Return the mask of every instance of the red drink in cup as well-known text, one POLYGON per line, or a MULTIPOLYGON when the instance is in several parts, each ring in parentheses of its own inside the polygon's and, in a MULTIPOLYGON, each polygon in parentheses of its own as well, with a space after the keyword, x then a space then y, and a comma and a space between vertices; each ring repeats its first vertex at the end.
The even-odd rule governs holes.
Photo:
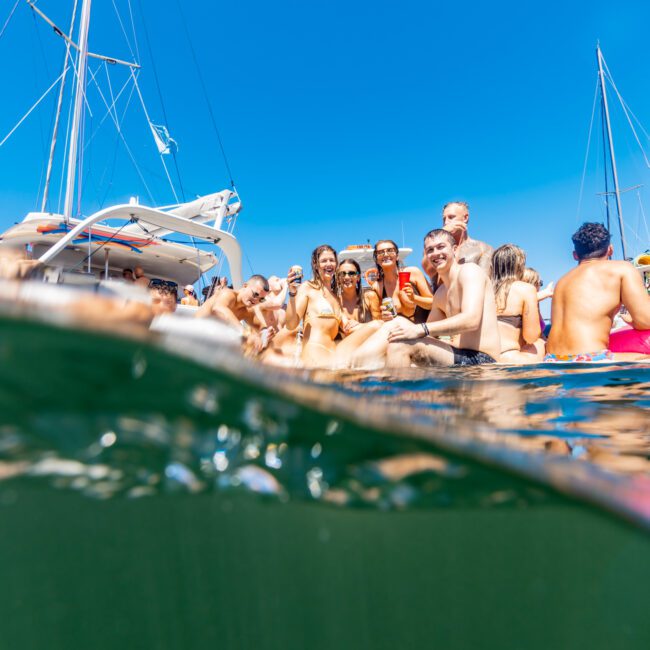
POLYGON ((406 284, 406 283, 410 282, 410 272, 406 271, 400 271, 399 274, 399 290, 403 289, 406 284))

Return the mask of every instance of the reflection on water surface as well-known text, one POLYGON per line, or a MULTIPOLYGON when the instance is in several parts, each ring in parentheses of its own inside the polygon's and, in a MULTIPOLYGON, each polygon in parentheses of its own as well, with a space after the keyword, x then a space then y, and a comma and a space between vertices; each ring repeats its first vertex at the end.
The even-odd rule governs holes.
POLYGON ((281 500, 301 500, 384 509, 460 507, 529 507, 559 498, 547 486, 592 500, 645 522, 650 521, 650 482, 648 468, 650 441, 650 365, 503 367, 404 372, 397 377, 379 373, 290 373, 260 368, 219 350, 191 350, 192 362, 153 346, 126 340, 110 347, 100 335, 59 330, 33 323, 12 332, 15 341, 21 332, 30 345, 3 346, 1 406, 4 416, 0 437, 0 475, 6 487, 17 480, 79 491, 94 498, 139 497, 164 493, 200 494, 215 490, 247 490, 281 500), (48 363, 38 365, 46 347, 48 363))

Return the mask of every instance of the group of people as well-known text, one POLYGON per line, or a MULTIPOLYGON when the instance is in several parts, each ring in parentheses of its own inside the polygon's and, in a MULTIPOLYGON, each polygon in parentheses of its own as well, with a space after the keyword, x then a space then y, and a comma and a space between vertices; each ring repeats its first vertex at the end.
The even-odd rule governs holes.
MULTIPOLYGON (((224 278, 201 306, 192 285, 185 286, 181 303, 195 308, 195 318, 217 318, 241 334, 245 352, 268 364, 312 368, 362 368, 424 366, 465 366, 497 363, 518 364, 549 362, 637 360, 650 357, 650 297, 639 272, 628 262, 611 260, 613 251, 608 230, 600 223, 585 223, 572 235, 576 267, 544 291, 538 272, 526 267, 525 251, 511 243, 495 248, 468 236, 469 208, 465 202, 453 202, 444 206, 441 225, 424 235, 422 268, 401 265, 397 243, 386 238, 374 244, 375 279, 365 288, 361 269, 355 258, 339 259, 331 245, 319 245, 311 255, 311 279, 304 281, 301 267, 292 266, 286 277, 252 275, 238 291, 228 286, 224 278), (610 337, 613 321, 619 314, 643 344, 639 349, 622 351, 612 345, 616 335, 610 337), (540 315, 539 302, 552 297, 550 333, 540 315)), ((176 282, 147 278, 142 268, 124 269, 123 280, 148 287, 151 299, 150 306, 126 299, 122 302, 100 296, 79 298, 72 294, 66 310, 85 322, 107 326, 127 322, 148 325, 155 316, 176 310, 179 290, 176 282)), ((3 247, 0 253, 0 278, 19 281, 30 278, 39 262, 27 259, 25 251, 3 247)), ((4 283, 4 294, 19 291, 18 284, 4 283)))
POLYGON ((609 233, 602 224, 584 223, 573 236, 574 256, 579 265, 559 280, 556 288, 542 291, 539 273, 527 267, 524 250, 510 243, 496 249, 468 235, 469 207, 464 201, 444 205, 441 225, 424 236, 422 268, 401 266, 398 246, 392 240, 380 240, 373 246, 377 275, 370 287, 363 288, 361 268, 355 259, 339 259, 331 245, 318 246, 311 255, 311 279, 303 283, 301 267, 292 267, 284 279, 254 275, 238 290, 224 289, 205 302, 195 316, 220 318, 241 332, 247 350, 268 364, 333 368, 357 367, 462 366, 496 363, 518 364, 559 361, 631 360, 645 358, 638 353, 616 354, 609 350, 608 342, 614 316, 625 307, 629 324, 637 330, 650 329, 650 300, 640 275, 629 262, 611 262, 612 250, 609 233), (538 302, 552 296, 552 326, 546 338, 538 302))

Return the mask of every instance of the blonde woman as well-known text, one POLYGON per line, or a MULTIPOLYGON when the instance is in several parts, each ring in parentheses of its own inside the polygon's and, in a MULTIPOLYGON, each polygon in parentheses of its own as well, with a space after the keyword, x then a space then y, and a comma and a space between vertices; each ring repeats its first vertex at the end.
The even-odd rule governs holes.
POLYGON ((302 319, 303 325, 303 336, 301 360, 303 366, 309 368, 330 368, 346 365, 352 351, 370 334, 365 332, 365 327, 356 327, 354 332, 350 331, 343 341, 336 342, 339 333, 346 333, 348 318, 344 315, 338 296, 336 279, 337 257, 335 250, 330 245, 322 245, 314 250, 311 257, 312 279, 302 285, 293 267, 288 274, 288 300, 285 325, 290 330, 296 329, 302 319))
POLYGON ((494 251, 492 258, 492 280, 494 288, 497 308, 497 318, 501 343, 500 361, 506 363, 521 364, 542 362, 546 346, 541 338, 541 331, 538 306, 537 291, 533 285, 523 281, 526 259, 524 251, 514 244, 505 244, 494 251))

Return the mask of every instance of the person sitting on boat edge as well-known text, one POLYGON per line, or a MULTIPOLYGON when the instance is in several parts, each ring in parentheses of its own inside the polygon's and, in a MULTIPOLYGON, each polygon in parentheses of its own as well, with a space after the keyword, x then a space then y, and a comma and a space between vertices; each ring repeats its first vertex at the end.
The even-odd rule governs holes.
POLYGON ((184 297, 180 300, 182 305, 193 306, 198 306, 199 302, 196 296, 196 293, 193 285, 186 285, 183 290, 184 297))
POLYGON ((456 240, 447 230, 435 229, 425 235, 424 242, 426 254, 441 282, 434 296, 431 312, 426 323, 416 324, 400 317, 387 324, 359 349, 353 359, 353 364, 357 367, 373 366, 373 360, 385 354, 387 367, 407 367, 413 364, 420 366, 462 366, 494 363, 500 354, 501 347, 496 315, 496 304, 491 281, 482 269, 475 263, 459 263, 456 256, 456 240), (451 336, 451 344, 432 337, 451 336))
POLYGON ((213 294, 195 313, 195 317, 200 318, 215 317, 234 327, 245 338, 247 350, 258 352, 264 348, 275 332, 274 328, 266 326, 256 309, 259 304, 264 301, 270 289, 267 279, 263 275, 255 274, 250 277, 239 290, 224 288, 213 294))
POLYGON ((362 285, 361 267, 357 261, 351 258, 346 258, 339 263, 337 270, 337 293, 345 323, 340 332, 343 338, 360 325, 373 320, 382 320, 382 314, 379 299, 375 291, 371 289, 365 290, 362 285))
POLYGON ((382 319, 386 321, 392 320, 398 313, 412 320, 423 311, 428 311, 431 305, 432 295, 429 289, 429 285, 419 268, 412 266, 402 269, 399 258, 399 248, 393 240, 385 239, 376 242, 374 247, 373 256, 377 271, 377 278, 372 287, 381 302, 381 311, 382 319), (410 274, 409 279, 404 286, 400 287, 399 272, 406 272, 410 274))
POLYGON ((545 344, 541 337, 542 329, 539 313, 537 290, 532 284, 523 281, 526 261, 526 254, 521 248, 513 244, 504 244, 495 250, 492 256, 492 279, 497 307, 497 318, 501 343, 501 354, 498 361, 514 364, 527 364, 540 362, 544 358, 545 344))
POLYGON ((547 299, 552 298, 554 289, 553 287, 554 283, 551 281, 545 289, 541 289, 544 284, 538 271, 531 267, 526 267, 523 276, 523 281, 534 286, 537 292, 538 310, 538 315, 542 332, 542 337, 546 340, 550 326, 545 321, 542 315, 538 304, 547 299))
POLYGON ((493 247, 484 242, 471 238, 468 233, 469 211, 469 204, 464 201, 454 201, 444 204, 442 212, 443 229, 451 233, 456 241, 456 256, 459 263, 473 262, 480 266, 489 277, 491 272, 491 260, 493 247))
POLYGON ((609 231, 601 223, 584 223, 572 236, 574 247, 573 257, 579 264, 559 280, 554 291, 551 316, 552 325, 547 344, 546 362, 574 362, 632 360, 649 357, 633 353, 615 353, 609 350, 610 333, 614 317, 622 305, 626 307, 631 318, 631 326, 637 330, 650 330, 650 300, 638 271, 628 261, 614 261, 609 258, 614 254, 609 231))

